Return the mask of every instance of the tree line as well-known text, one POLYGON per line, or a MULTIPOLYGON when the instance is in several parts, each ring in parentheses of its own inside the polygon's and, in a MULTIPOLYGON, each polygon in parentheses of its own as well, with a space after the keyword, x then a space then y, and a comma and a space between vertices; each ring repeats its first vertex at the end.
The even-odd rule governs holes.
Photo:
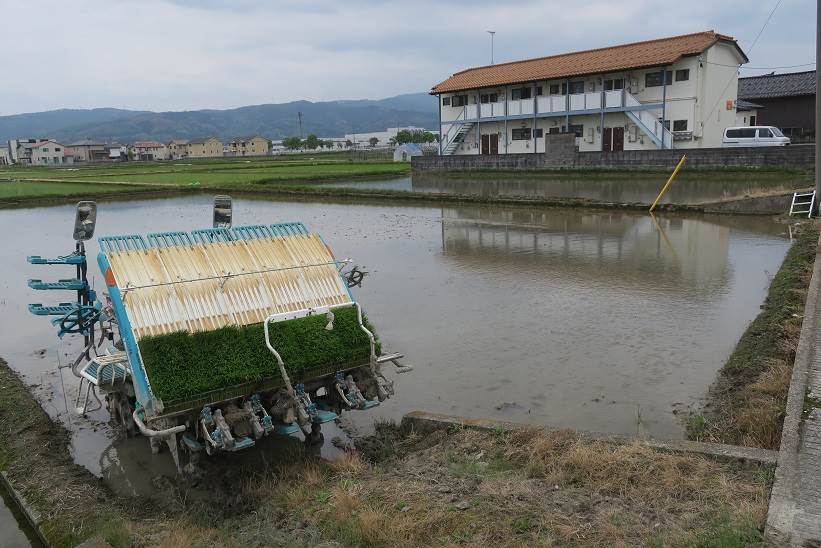
MULTIPOLYGON (((326 148, 325 149, 331 150, 335 147, 342 150, 343 147, 350 148, 355 144, 349 139, 344 142, 338 141, 323 140, 319 138, 314 134, 310 134, 304 139, 297 137, 288 137, 282 140, 282 145, 286 148, 292 150, 306 149, 313 150, 326 148)), ((393 146, 408 143, 416 143, 421 144, 438 142, 438 136, 430 132, 419 130, 400 130, 395 137, 390 139, 388 144, 393 146)), ((379 143, 378 137, 371 137, 368 142, 371 148, 376 147, 379 143)))

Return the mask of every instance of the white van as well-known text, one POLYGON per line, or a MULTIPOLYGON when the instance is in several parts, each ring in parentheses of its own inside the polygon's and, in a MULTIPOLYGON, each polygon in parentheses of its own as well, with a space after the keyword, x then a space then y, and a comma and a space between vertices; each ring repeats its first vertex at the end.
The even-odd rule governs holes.
POLYGON ((783 146, 790 145, 791 141, 778 128, 771 126, 753 126, 749 127, 732 127, 725 129, 723 137, 722 147, 749 147, 772 146, 783 146))

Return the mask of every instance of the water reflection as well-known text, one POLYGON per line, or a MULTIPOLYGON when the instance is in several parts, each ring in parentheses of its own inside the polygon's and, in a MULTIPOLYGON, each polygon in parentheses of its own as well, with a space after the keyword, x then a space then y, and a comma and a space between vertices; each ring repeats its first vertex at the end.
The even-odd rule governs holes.
MULTIPOLYGON (((386 348, 404 351, 417 370, 396 378, 397 396, 372 412, 351 415, 360 427, 377 418, 396 418, 413 409, 631 434, 639 427, 659 437, 683 436, 683 426, 673 411, 700 398, 762 302, 770 274, 776 271, 788 246, 786 228, 766 218, 664 215, 656 219, 637 213, 512 207, 432 207, 267 201, 234 197, 234 222, 242 225, 300 220, 323 235, 338 257, 352 257, 370 273, 362 289, 353 290, 373 321, 386 348)), ((27 313, 26 303, 60 299, 25 288, 26 277, 54 279, 69 272, 26 264, 26 254, 59 255, 69 251, 73 210, 71 205, 0 211, 0 233, 15 234, 0 247, 0 353, 34 388, 44 408, 73 432, 72 445, 76 462, 134 492, 162 470, 144 442, 136 449, 130 440, 115 442, 104 410, 83 418, 67 415, 61 380, 55 368, 80 351, 77 338, 67 337, 59 343, 50 324, 27 313)), ((159 230, 186 230, 211 225, 212 196, 202 195, 163 199, 100 203, 97 234, 144 233, 159 230)), ((70 403, 78 385, 66 374, 65 388, 70 403)), ((88 271, 95 286, 102 282, 96 266, 88 271)), ((90 241, 89 254, 96 255, 96 241, 90 241)))
MULTIPOLYGON (((391 190, 425 193, 478 196, 489 198, 499 197, 540 200, 559 198, 583 199, 607 203, 652 203, 664 182, 665 175, 649 176, 645 175, 632 178, 608 179, 600 175, 593 175, 558 178, 553 175, 542 177, 497 177, 489 174, 473 177, 462 174, 458 176, 446 175, 416 174, 412 177, 372 181, 324 183, 320 186, 391 190)), ((661 203, 696 204, 774 191, 790 191, 808 184, 786 178, 776 183, 771 180, 757 179, 752 176, 741 179, 717 179, 713 176, 709 178, 681 177, 674 183, 661 203)))

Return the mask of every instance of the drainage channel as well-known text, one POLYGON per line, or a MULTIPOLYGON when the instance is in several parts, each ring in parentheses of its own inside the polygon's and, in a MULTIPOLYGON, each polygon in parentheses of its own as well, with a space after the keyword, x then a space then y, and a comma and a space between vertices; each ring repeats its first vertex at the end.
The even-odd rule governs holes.
POLYGON ((25 548, 30 547, 37 548, 41 548, 45 546, 40 539, 37 533, 29 523, 22 511, 19 508, 11 495, 6 489, 3 482, 0 482, 0 546, 7 548, 25 548))

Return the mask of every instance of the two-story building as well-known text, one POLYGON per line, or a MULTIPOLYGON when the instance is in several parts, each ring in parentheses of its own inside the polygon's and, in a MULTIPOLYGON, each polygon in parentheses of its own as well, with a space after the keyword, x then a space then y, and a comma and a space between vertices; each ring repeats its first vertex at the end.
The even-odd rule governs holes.
POLYGON ((189 158, 198 158, 219 157, 223 157, 223 145, 221 141, 214 137, 210 137, 212 138, 192 140, 187 145, 189 158))
POLYGON ((748 59, 734 38, 710 31, 692 34, 468 69, 457 73, 433 87, 430 93, 438 97, 440 113, 440 154, 481 154, 536 153, 545 151, 544 134, 574 132, 579 151, 612 151, 643 149, 720 147, 723 130, 735 124, 738 70, 748 59))
POLYGON ((258 135, 253 136, 241 137, 232 140, 228 145, 228 149, 227 154, 231 156, 265 156, 269 154, 270 148, 268 139, 258 135))
POLYGON ((40 166, 70 164, 73 163, 73 155, 67 154, 66 147, 60 143, 52 139, 26 139, 24 140, 13 140, 9 141, 9 146, 15 149, 13 156, 15 162, 24 165, 40 166))
POLYGON ((131 146, 132 158, 139 161, 149 161, 166 160, 166 147, 163 143, 155 141, 137 141, 131 146))
POLYGON ((105 161, 109 159, 107 143, 88 139, 79 141, 68 144, 67 146, 71 151, 75 162, 84 162, 105 161))
POLYGON ((184 139, 174 139, 169 142, 167 146, 167 155, 168 159, 173 160, 183 159, 188 157, 189 141, 184 139))

